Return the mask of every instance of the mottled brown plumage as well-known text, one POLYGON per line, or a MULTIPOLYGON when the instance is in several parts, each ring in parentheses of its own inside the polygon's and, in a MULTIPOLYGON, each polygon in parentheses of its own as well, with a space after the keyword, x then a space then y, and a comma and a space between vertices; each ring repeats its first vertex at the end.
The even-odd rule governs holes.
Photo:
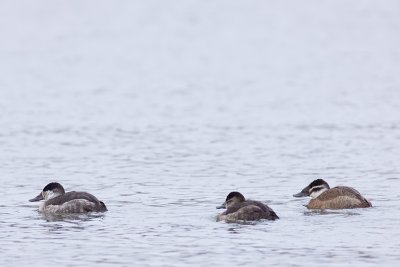
POLYGON ((72 191, 64 194, 47 200, 42 207, 43 211, 47 211, 61 213, 76 213, 91 212, 93 211, 98 212, 107 211, 105 204, 97 199, 96 197, 89 193, 85 192, 78 192, 72 191))
POLYGON ((292 196, 297 197, 311 196, 312 198, 309 203, 306 207, 310 209, 342 209, 363 208, 372 207, 371 203, 362 196, 358 191, 353 188, 345 186, 339 186, 332 188, 330 188, 327 182, 322 179, 317 179, 311 183, 300 192, 292 196))
POLYGON ((65 191, 61 184, 52 182, 48 184, 42 191, 39 195, 28 201, 34 202, 42 200, 46 200, 40 206, 39 211, 46 213, 74 213, 97 212, 101 212, 108 211, 104 203, 91 194, 86 192, 77 192, 73 191, 65 193, 65 191))
POLYGON ((340 209, 363 208, 372 207, 371 203, 362 196, 358 191, 353 188, 345 186, 337 186, 326 191, 322 193, 317 197, 315 199, 311 199, 307 207, 310 209, 340 209))

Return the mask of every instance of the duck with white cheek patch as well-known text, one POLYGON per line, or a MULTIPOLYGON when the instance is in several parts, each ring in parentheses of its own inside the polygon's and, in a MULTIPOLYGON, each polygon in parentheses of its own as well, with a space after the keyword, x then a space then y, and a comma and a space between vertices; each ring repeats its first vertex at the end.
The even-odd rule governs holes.
POLYGON ((339 186, 332 188, 330 188, 327 182, 322 179, 317 179, 312 182, 300 192, 292 196, 297 197, 301 197, 310 196, 311 198, 310 202, 306 207, 309 209, 344 209, 361 208, 365 208, 372 207, 371 203, 362 196, 358 191, 353 188, 345 186, 339 186))
POLYGON ((39 211, 45 213, 58 213, 62 214, 71 213, 102 212, 108 211, 105 204, 94 196, 86 192, 77 192, 73 191, 65 193, 65 191, 61 184, 53 182, 45 186, 40 194, 34 198, 28 201, 33 202, 44 200, 39 207, 39 211))

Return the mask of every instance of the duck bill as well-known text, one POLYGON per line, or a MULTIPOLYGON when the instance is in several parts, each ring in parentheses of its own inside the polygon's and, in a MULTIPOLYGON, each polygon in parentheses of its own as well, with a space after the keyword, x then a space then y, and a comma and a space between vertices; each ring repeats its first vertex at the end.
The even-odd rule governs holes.
POLYGON ((304 188, 301 192, 300 192, 296 194, 293 195, 293 197, 304 197, 309 196, 309 187, 304 188))
POLYGON ((216 209, 225 209, 226 207, 224 202, 222 205, 216 207, 216 209))
POLYGON ((29 200, 31 202, 36 202, 44 199, 42 193, 39 194, 39 195, 34 198, 29 200))
POLYGON ((300 192, 296 194, 293 194, 293 197, 305 197, 308 195, 302 192, 300 192))

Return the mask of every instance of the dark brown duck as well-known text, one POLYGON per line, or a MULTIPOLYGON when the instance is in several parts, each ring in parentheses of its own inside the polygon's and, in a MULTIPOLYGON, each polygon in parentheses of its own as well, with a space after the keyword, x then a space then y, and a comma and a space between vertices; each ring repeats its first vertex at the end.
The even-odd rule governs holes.
POLYGON ((217 221, 252 221, 264 219, 272 220, 279 219, 277 215, 271 208, 264 204, 258 201, 246 200, 242 194, 238 192, 232 192, 227 195, 225 202, 222 205, 217 207, 217 209, 225 208, 227 210, 217 216, 217 221))

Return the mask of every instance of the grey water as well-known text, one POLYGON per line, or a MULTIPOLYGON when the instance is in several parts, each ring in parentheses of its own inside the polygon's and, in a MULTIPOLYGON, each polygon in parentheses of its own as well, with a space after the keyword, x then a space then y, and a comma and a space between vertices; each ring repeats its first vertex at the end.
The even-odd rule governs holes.
POLYGON ((400 6, 398 1, 346 0, 310 1, 230 1, 89 1, 17 1, 0 1, 0 266, 7 266, 366 266, 396 266, 400 261, 400 74, 400 6), (37 203, 28 202, 50 181, 59 181, 68 190, 89 191, 107 204, 107 213, 66 216, 45 216, 39 213, 37 203), (309 199, 295 199, 291 196, 316 178, 325 178, 331 186, 346 185, 356 188, 373 204, 373 208, 336 211, 312 212, 303 207, 309 199), (280 220, 247 224, 216 222, 217 207, 230 191, 239 191, 249 198, 265 202, 280 215, 280 220))

